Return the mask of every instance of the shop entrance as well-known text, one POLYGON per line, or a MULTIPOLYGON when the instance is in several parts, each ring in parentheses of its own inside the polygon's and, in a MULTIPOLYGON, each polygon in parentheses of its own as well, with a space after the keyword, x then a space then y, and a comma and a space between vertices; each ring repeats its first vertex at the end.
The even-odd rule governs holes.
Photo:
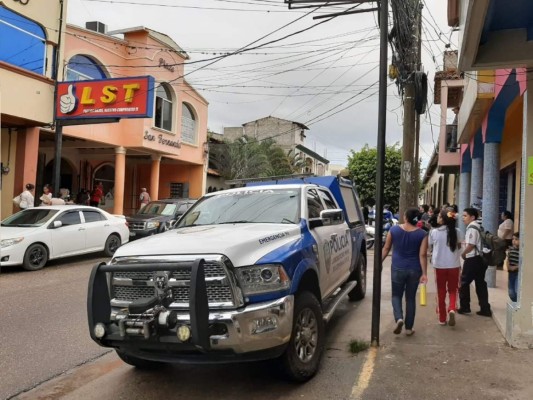
MULTIPOLYGON (((75 174, 75 169, 67 159, 61 158, 60 178, 60 182, 59 189, 68 189, 70 196, 76 195, 78 188, 74 181, 73 177, 75 174)), ((53 159, 47 163, 44 172, 43 180, 42 184, 52 184, 53 175, 54 161, 53 159)), ((59 193, 54 193, 53 196, 55 197, 59 197, 59 193)))
POLYGON ((93 183, 92 187, 96 186, 99 181, 103 184, 104 192, 104 196, 101 201, 100 206, 106 209, 113 209, 114 203, 115 167, 111 164, 104 164, 97 167, 94 172, 93 183))

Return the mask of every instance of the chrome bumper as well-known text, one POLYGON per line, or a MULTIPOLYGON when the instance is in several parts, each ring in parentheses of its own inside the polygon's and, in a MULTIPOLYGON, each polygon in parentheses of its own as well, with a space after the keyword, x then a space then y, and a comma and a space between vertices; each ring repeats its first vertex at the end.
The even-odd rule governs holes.
MULTIPOLYGON (((214 312, 209 314, 209 323, 222 323, 226 325, 227 333, 223 335, 210 335, 211 350, 231 350, 236 353, 245 353, 269 349, 286 344, 290 338, 292 329, 294 302, 294 296, 290 295, 273 301, 246 306, 242 311, 231 311, 218 313, 214 312)), ((190 324, 189 314, 178 314, 178 323, 190 324)))

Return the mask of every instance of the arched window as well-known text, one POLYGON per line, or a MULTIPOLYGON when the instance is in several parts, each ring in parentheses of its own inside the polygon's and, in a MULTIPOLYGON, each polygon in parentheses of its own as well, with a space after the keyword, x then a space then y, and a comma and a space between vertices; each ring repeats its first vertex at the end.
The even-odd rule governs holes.
POLYGON ((185 143, 196 144, 197 140, 196 135, 196 119, 195 115, 191 106, 183 102, 182 119, 182 125, 181 123, 182 131, 182 141, 185 143))
POLYGON ((172 129, 172 99, 171 94, 169 90, 165 85, 162 84, 156 88, 155 111, 154 123, 156 127, 169 131, 173 130, 172 129))
POLYGON ((3 6, 0 6, 0 39, 0 60, 15 66, 43 75, 45 74, 46 60, 46 37, 44 29, 36 23, 24 17, 9 10, 3 6))
POLYGON ((87 56, 83 55, 74 55, 69 61, 66 68, 67 68, 66 79, 68 81, 76 81, 107 78, 107 74, 106 74, 101 66, 91 58, 87 56))

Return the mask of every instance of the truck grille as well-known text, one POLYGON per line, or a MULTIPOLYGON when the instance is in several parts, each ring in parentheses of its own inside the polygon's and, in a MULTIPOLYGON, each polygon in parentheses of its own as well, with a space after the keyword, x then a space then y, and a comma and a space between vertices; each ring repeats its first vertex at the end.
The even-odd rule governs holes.
POLYGON ((130 230, 144 230, 145 228, 145 222, 129 222, 129 226, 130 230))
MULTIPOLYGON (((127 271, 127 266, 125 266, 125 270, 113 273, 112 278, 112 305, 122 307, 135 300, 153 297, 156 293, 153 277, 154 272, 135 272, 127 271)), ((207 295, 210 308, 234 308, 237 306, 231 282, 235 282, 229 274, 226 267, 222 261, 214 260, 206 260, 204 266, 204 271, 206 279, 206 283, 207 295)), ((190 282, 191 272, 190 267, 172 272, 168 283, 174 300, 170 307, 183 309, 189 307, 190 287, 190 282)))

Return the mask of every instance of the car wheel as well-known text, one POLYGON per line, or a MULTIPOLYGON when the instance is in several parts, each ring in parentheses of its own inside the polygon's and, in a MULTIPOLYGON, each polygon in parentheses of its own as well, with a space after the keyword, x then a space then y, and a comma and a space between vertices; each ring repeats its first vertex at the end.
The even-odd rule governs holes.
POLYGON ((126 363, 135 367, 139 369, 157 369, 162 367, 165 365, 164 363, 148 360, 143 359, 129 355, 119 350, 115 350, 120 359, 126 363))
POLYGON ((112 234, 107 238, 104 249, 104 253, 108 256, 110 257, 114 255, 115 251, 119 248, 121 244, 121 240, 120 239, 116 234, 112 234))
POLYGON ((292 381, 305 382, 314 376, 318 370, 320 361, 323 353, 325 340, 325 329, 321 307, 315 296, 311 292, 305 291, 296 295, 293 322, 292 334, 287 348, 280 359, 282 369, 286 377, 292 381))
POLYGON ((365 297, 366 293, 366 288, 367 278, 366 274, 367 270, 366 260, 364 256, 361 255, 358 262, 356 269, 352 272, 352 276, 349 280, 356 280, 357 284, 355 288, 351 290, 348 294, 350 300, 355 301, 361 300, 365 297))
POLYGON ((25 253, 23 261, 23 268, 30 271, 35 271, 43 268, 46 264, 48 260, 48 252, 45 246, 38 243, 36 243, 29 246, 25 253))

